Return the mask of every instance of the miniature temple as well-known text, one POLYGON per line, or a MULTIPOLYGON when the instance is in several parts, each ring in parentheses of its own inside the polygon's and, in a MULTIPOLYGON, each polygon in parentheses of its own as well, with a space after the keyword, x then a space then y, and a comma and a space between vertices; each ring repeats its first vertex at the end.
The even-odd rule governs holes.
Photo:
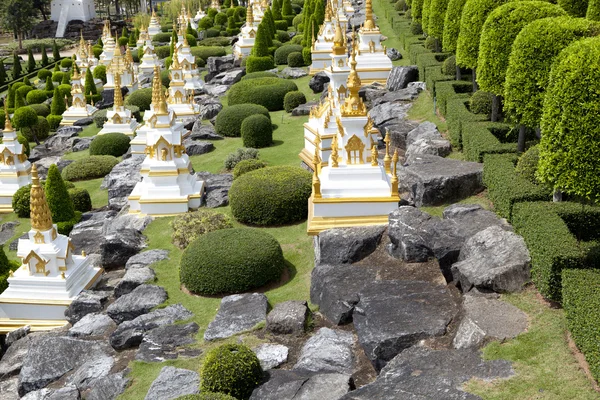
POLYGON ((12 198, 14 194, 18 189, 31 183, 31 165, 26 156, 23 145, 18 142, 16 132, 12 126, 7 108, 7 104, 5 101, 5 127, 3 131, 3 140, 0 144, 0 213, 9 213, 13 211, 12 206, 12 198))
POLYGON ((116 46, 113 57, 106 70, 106 77, 107 81, 103 89, 115 89, 115 75, 119 74, 121 78, 121 87, 126 86, 130 93, 138 89, 138 84, 137 75, 135 74, 134 67, 130 53, 123 56, 119 46, 116 46))
POLYGON ((387 224, 389 213, 398 207, 399 202, 397 173, 396 168, 398 157, 397 151, 392 158, 389 153, 389 139, 386 143, 386 153, 382 164, 379 159, 376 141, 371 132, 372 125, 368 116, 366 107, 358 93, 361 86, 361 81, 356 69, 356 62, 354 52, 350 63, 351 67, 347 83, 347 94, 341 107, 337 130, 332 139, 327 166, 322 165, 324 160, 320 155, 319 149, 320 143, 317 141, 312 161, 313 171, 313 190, 309 202, 309 214, 307 224, 308 234, 315 235, 323 230, 338 227, 387 224))
POLYGON ((141 166, 142 181, 137 183, 129 197, 130 213, 138 213, 142 215, 167 215, 187 212, 191 208, 199 208, 204 190, 204 182, 197 180, 195 175, 190 174, 191 166, 189 157, 185 152, 185 148, 182 142, 184 129, 183 123, 177 122, 173 111, 168 108, 162 88, 159 69, 157 66, 153 80, 152 103, 151 110, 145 112, 151 115, 139 130, 141 136, 145 137, 146 141, 145 151, 146 156, 141 166))
POLYGON ((98 62, 98 61, 94 56, 93 50, 91 49, 91 45, 85 41, 82 34, 81 35, 80 40, 75 53, 75 63, 80 71, 84 76, 89 66, 93 71, 98 62))
POLYGON ((202 5, 201 3, 199 9, 194 18, 195 21, 199 21, 200 20, 206 16, 206 14, 202 9, 202 5))
POLYGON ((135 118, 132 115, 131 111, 124 108, 123 98, 121 90, 120 75, 116 72, 115 77, 114 104, 112 110, 107 111, 107 120, 104 124, 103 129, 97 134, 100 135, 116 132, 122 133, 131 137, 133 137, 139 125, 135 118))
POLYGON ((143 28, 140 32, 140 39, 143 43, 142 47, 143 51, 143 55, 140 61, 138 68, 138 74, 150 74, 154 72, 154 67, 160 65, 158 58, 154 51, 154 47, 151 40, 147 30, 143 28))
POLYGON ((74 122, 81 119, 91 117, 99 110, 91 105, 87 104, 84 92, 83 78, 75 68, 71 81, 72 104, 68 108, 62 115, 61 125, 73 125, 74 122))
POLYGON ((253 18, 254 22, 258 25, 261 22, 265 12, 268 6, 268 2, 265 0, 261 1, 257 0, 253 0, 251 3, 253 8, 253 18))
POLYGON ((240 59, 245 57, 249 55, 254 45, 255 40, 257 32, 258 23, 254 21, 253 10, 253 6, 248 6, 246 12, 247 12, 245 25, 242 27, 241 32, 238 36, 238 41, 234 45, 233 50, 233 54, 236 59, 240 59))
POLYGON ((106 39, 103 39, 104 47, 103 45, 103 50, 100 56, 99 62, 100 64, 108 66, 112 60, 115 52, 118 47, 117 44, 116 39, 109 35, 106 39))
POLYGON ((16 271, 8 273, 8 287, 0 296, 0 333, 5 333, 29 324, 32 330, 49 330, 66 324, 64 312, 71 303, 82 290, 92 287, 101 275, 103 270, 92 266, 89 258, 83 253, 79 256, 73 254, 74 247, 70 238, 57 232, 57 226, 52 223, 51 213, 34 164, 32 168, 32 185, 30 194, 31 228, 27 238, 18 240, 17 256, 21 259, 21 266, 16 271))
POLYGON ((151 38, 162 31, 161 28, 159 20, 154 10, 153 9, 151 16, 150 22, 148 28, 148 33, 150 37, 151 38))
POLYGON ((359 30, 359 37, 357 61, 357 70, 364 84, 369 84, 375 82, 385 84, 392 68, 392 63, 386 53, 386 48, 381 43, 381 33, 376 25, 374 21, 371 0, 366 0, 366 8, 365 21, 359 30))
POLYGON ((218 10, 216 11, 221 11, 221 6, 219 0, 211 0, 210 7, 211 8, 218 10))
POLYGON ((185 88, 184 73, 183 69, 178 60, 178 49, 174 48, 173 61, 169 68, 170 85, 168 91, 168 99, 167 97, 168 108, 174 112, 178 121, 191 117, 196 117, 200 115, 200 106, 194 102, 193 94, 194 90, 185 88))
POLYGON ((185 84, 184 86, 186 90, 190 90, 194 91, 203 89, 204 88, 196 62, 196 57, 192 55, 190 47, 186 37, 183 38, 183 43, 177 50, 177 55, 179 63, 183 71, 185 84))
POLYGON ((187 28, 189 22, 190 26, 191 24, 192 29, 197 29, 197 24, 191 16, 190 11, 186 9, 184 4, 182 3, 181 11, 179 16, 177 17, 177 21, 179 25, 184 27, 187 28))
POLYGON ((333 47, 333 42, 335 34, 335 23, 332 19, 332 9, 330 3, 328 2, 325 12, 325 16, 323 25, 321 25, 317 39, 313 41, 311 49, 311 56, 312 62, 309 71, 310 75, 324 70, 331 65, 331 59, 330 55, 333 47))

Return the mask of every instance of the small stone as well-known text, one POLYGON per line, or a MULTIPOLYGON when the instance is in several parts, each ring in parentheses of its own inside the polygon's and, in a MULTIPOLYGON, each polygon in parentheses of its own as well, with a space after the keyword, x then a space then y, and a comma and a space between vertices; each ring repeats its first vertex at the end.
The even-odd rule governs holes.
POLYGON ((286 370, 270 370, 266 373, 268 380, 253 391, 250 400, 337 400, 355 387, 351 375, 347 374, 327 373, 316 373, 305 371, 294 370, 290 371, 286 370))
POLYGON ((305 301, 285 301, 287 302, 278 303, 274 308, 267 316, 267 324, 266 326, 267 330, 275 334, 294 334, 298 335, 304 333, 306 321, 310 311, 305 301))
POLYGON ((364 258, 373 252, 378 246, 386 228, 385 226, 368 226, 366 227, 338 228, 325 230, 318 235, 315 240, 315 257, 316 263, 337 264, 352 263, 357 262, 364 258))
POLYGON ((138 287, 131 292, 119 298, 107 308, 106 312, 113 320, 119 324, 125 321, 132 320, 139 316, 147 313, 153 308, 163 303, 167 298, 167 293, 163 287, 145 284, 138 287))
POLYGON ((93 119, 94 118, 88 117, 77 120, 72 124, 75 126, 85 126, 90 125, 94 122, 93 119))
POLYGON ((93 336, 101 336, 109 333, 115 330, 117 325, 115 323, 111 318, 104 314, 92 313, 86 315, 69 329, 69 335, 74 337, 93 336))
POLYGON ((288 357, 288 347, 281 345, 280 344, 268 344, 263 344, 254 349, 256 355, 260 362, 261 366, 264 371, 275 368, 286 362, 288 357))
POLYGON ((139 253, 129 259, 124 267, 128 270, 131 269, 148 267, 155 263, 169 258, 169 253, 167 250, 157 249, 153 249, 139 253))
POLYGON ((354 337, 352 333, 344 331, 334 330, 327 328, 321 328, 303 346, 298 360, 293 369, 298 370, 304 370, 314 372, 329 372, 347 374, 352 374, 354 361, 352 349, 354 342, 354 337))
POLYGON ((156 275, 153 269, 146 267, 140 267, 138 268, 134 268, 128 269, 122 279, 115 288, 115 297, 118 298, 133 291, 137 287, 145 283, 150 283, 156 280, 156 275))
POLYGON ((199 393, 200 379, 198 372, 168 366, 164 366, 159 375, 152 384, 144 400, 167 400, 176 399, 179 397, 190 394, 195 394, 199 393))
POLYGON ((391 61, 395 61, 401 59, 402 59, 402 55, 397 49, 393 48, 388 48, 386 54, 391 61))
POLYGON ((215 318, 209 325, 204 334, 204 339, 207 341, 226 338, 250 329, 259 323, 266 321, 266 316, 268 304, 265 294, 254 293, 225 296, 221 301, 220 308, 215 318))

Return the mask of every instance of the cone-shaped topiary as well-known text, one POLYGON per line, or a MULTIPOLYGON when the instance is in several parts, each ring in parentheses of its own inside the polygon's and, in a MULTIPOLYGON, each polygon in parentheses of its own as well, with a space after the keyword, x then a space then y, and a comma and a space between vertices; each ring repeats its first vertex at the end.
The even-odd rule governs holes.
POLYGON ((45 193, 52 217, 53 223, 69 221, 75 219, 75 214, 73 205, 67 189, 58 168, 55 164, 52 164, 49 169, 45 185, 45 193))
POLYGON ((36 63, 34 58, 33 53, 31 48, 28 48, 28 60, 27 69, 29 73, 33 72, 36 68, 36 63))
POLYGON ((135 34, 133 33, 129 35, 128 42, 128 46, 131 47, 135 47, 136 45, 136 41, 135 34))
POLYGON ((53 42, 53 48, 52 46, 53 53, 53 57, 54 61, 58 61, 60 58, 60 54, 58 46, 55 40, 53 42))
POLYGON ((64 99, 61 95, 59 88, 55 88, 54 93, 52 98, 51 109, 51 114, 56 115, 61 115, 66 111, 66 107, 64 99))
POLYGON ((10 84, 7 96, 7 104, 8 108, 14 108, 15 101, 15 97, 16 91, 12 84, 11 86, 10 84))
POLYGON ((41 50, 41 65, 45 68, 48 64, 49 63, 45 45, 43 44, 42 43, 41 50))
POLYGON ((178 36, 176 30, 173 30, 171 38, 170 49, 170 57, 173 57, 175 47, 178 40, 178 36))
POLYGON ((15 51, 13 54, 13 66, 12 71, 13 75, 13 79, 17 79, 21 74, 22 69, 19 57, 15 51))
POLYGON ((5 82, 7 78, 6 72, 4 64, 2 60, 0 60, 0 85, 3 85, 5 82))
POLYGON ((85 79, 85 91, 84 93, 86 96, 93 95, 97 94, 97 89, 95 84, 94 81, 92 73, 91 68, 88 68, 86 72, 85 79))
POLYGON ((461 16, 466 0, 450 0, 446 12, 444 23, 442 47, 444 51, 451 52, 456 52, 457 41, 459 37, 461 16))
POLYGON ((270 56, 268 48, 269 47, 268 38, 269 33, 267 25, 265 22, 261 22, 258 27, 255 42, 251 52, 251 56, 259 57, 270 56))
POLYGON ((22 91, 16 90, 15 94, 15 98, 14 109, 16 110, 20 108, 25 106, 25 100, 21 92, 22 91))
POLYGON ((424 0, 423 2, 422 15, 422 28, 424 33, 428 33, 429 16, 431 7, 430 8, 432 0, 424 0))
POLYGON ((275 21, 281 20, 282 18, 281 6, 279 1, 277 0, 273 0, 272 5, 272 14, 275 21))
POLYGON ((268 26, 269 32, 270 34, 269 36, 271 39, 275 36, 276 32, 275 22, 274 21, 271 9, 268 7, 264 14, 263 19, 264 21, 265 19, 268 26))
POLYGON ((292 7, 291 0, 283 0, 282 3, 282 15, 284 18, 289 16, 290 17, 294 16, 294 12, 292 7))
POLYGON ((61 85, 70 85, 70 75, 67 73, 65 73, 61 81, 61 85))
POLYGON ((52 96, 54 91, 54 86, 51 77, 49 77, 46 79, 45 86, 45 90, 48 96, 52 96))

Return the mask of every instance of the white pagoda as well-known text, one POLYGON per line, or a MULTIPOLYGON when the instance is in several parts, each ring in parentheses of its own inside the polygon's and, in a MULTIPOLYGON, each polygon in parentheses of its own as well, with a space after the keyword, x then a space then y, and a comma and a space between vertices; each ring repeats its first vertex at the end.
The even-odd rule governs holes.
POLYGON ((218 10, 216 11, 221 11, 221 6, 219 0, 211 0, 210 7, 211 8, 218 10))
POLYGON ((84 88, 83 79, 75 68, 72 78, 71 90, 72 98, 72 104, 62 115, 61 125, 73 125, 74 122, 81 119, 91 117, 99 110, 95 107, 86 103, 86 99, 84 93, 84 88))
MULTIPOLYGON (((100 64, 108 66, 112 60, 115 52, 118 47, 116 39, 109 35, 106 39, 103 39, 103 51, 100 56, 99 62, 100 64)), ((120 48, 119 51, 120 53, 120 48)))
POLYGON ((255 40, 257 32, 258 23, 254 20, 253 11, 253 6, 248 6, 246 12, 247 10, 246 22, 243 28, 242 26, 241 32, 238 36, 238 41, 234 45, 233 50, 233 54, 236 59, 240 59, 245 57, 249 55, 254 45, 255 40))
POLYGON ((357 70, 364 84, 369 84, 375 82, 385 84, 392 68, 392 62, 387 56, 385 47, 381 43, 381 33, 375 23, 373 17, 372 4, 371 0, 366 0, 366 10, 365 21, 359 31, 359 38, 357 60, 357 70))
POLYGON ((113 57, 106 70, 106 77, 107 81, 103 89, 115 89, 115 75, 119 74, 121 78, 121 86, 127 87, 130 93, 138 89, 138 83, 137 76, 135 73, 132 58, 130 59, 131 54, 124 56, 122 54, 119 46, 116 46, 113 57))
POLYGON ((159 61, 157 56, 154 51, 154 47, 152 43, 149 35, 146 29, 142 28, 140 32, 140 38, 139 40, 143 41, 143 55, 138 66, 138 74, 148 74, 153 73, 155 66, 160 66, 159 61))
POLYGON ((190 47, 187 40, 184 35, 183 40, 183 44, 177 48, 177 55, 179 63, 183 71, 185 84, 184 86, 186 90, 190 90, 194 91, 203 89, 204 88, 196 62, 196 57, 192 55, 190 47))
POLYGON ((31 165, 27 158, 22 144, 18 142, 16 133, 12 126, 7 108, 7 104, 5 101, 5 127, 3 131, 3 141, 0 145, 0 213, 9 213, 13 211, 12 206, 12 198, 14 194, 18 189, 31 183, 31 165))
POLYGON ((192 29, 197 29, 197 24, 191 16, 190 10, 186 10, 185 6, 182 2, 181 12, 177 19, 178 24, 186 29, 188 25, 188 23, 191 25, 192 29))
POLYGON ((332 11, 330 3, 328 2, 325 12, 325 16, 323 25, 321 25, 317 39, 313 41, 311 49, 311 57, 312 61, 309 72, 311 74, 315 74, 328 68, 331 64, 331 56, 330 56, 333 46, 333 42, 335 34, 335 23, 332 19, 332 11))
POLYGON ((194 18, 195 21, 197 22, 203 18, 207 15, 202 9, 202 5, 201 3, 199 9, 194 18))
POLYGON ((139 126, 139 124, 133 116, 130 110, 125 109, 121 90, 120 74, 116 73, 115 76, 114 105, 112 109, 107 112, 107 120, 98 135, 117 132, 133 137, 139 126))
POLYGON ((153 36, 161 32, 161 28, 159 20, 154 10, 153 9, 151 16, 150 22, 148 28, 148 33, 150 36, 150 38, 155 37, 153 36))
POLYGON ((397 152, 391 158, 389 152, 389 139, 386 143, 386 154, 381 164, 378 159, 377 145, 370 132, 371 127, 366 107, 358 93, 362 83, 356 69, 354 53, 350 62, 351 68, 347 83, 348 92, 341 107, 337 131, 333 137, 327 165, 323 166, 318 143, 313 156, 313 191, 309 201, 309 214, 307 224, 308 234, 315 235, 323 230, 338 227, 387 224, 389 213, 398 207, 399 199, 396 165, 398 160, 397 152))
POLYGON ((57 232, 57 227, 52 222, 51 213, 34 164, 32 168, 32 182, 30 206, 31 212, 31 228, 26 239, 19 239, 17 255, 21 260, 21 268, 9 273, 8 287, 0 296, 0 332, 5 333, 29 324, 33 330, 49 330, 66 324, 64 313, 66 309, 81 291, 94 285, 102 273, 102 269, 91 265, 90 261, 83 252, 81 256, 73 255, 74 246, 70 238, 57 232))
POLYGON ((146 139, 145 159, 141 166, 142 181, 137 183, 129 197, 130 213, 138 213, 142 215, 165 215, 186 213, 190 208, 199 208, 204 190, 204 182, 197 180, 195 175, 191 174, 191 164, 182 142, 184 129, 183 124, 176 121, 175 113, 169 110, 164 95, 160 78, 160 71, 157 66, 153 80, 152 109, 145 112, 151 116, 139 130, 146 139))
POLYGON ((178 121, 182 121, 185 119, 192 117, 196 117, 200 115, 200 106, 194 102, 193 89, 187 89, 185 86, 186 82, 184 80, 184 71, 178 60, 178 48, 174 49, 173 61, 169 68, 170 85, 169 85, 167 102, 169 110, 172 110, 175 114, 178 121))

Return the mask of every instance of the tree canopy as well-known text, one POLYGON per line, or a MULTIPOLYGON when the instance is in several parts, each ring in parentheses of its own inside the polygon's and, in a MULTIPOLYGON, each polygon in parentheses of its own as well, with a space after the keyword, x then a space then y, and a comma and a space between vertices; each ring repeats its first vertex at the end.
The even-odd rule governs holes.
POLYGON ((443 38, 444 24, 449 0, 431 0, 430 8, 429 13, 428 30, 428 34, 433 37, 441 41, 443 38))
POLYGON ((588 0, 558 0, 558 5, 562 7, 569 15, 576 17, 586 17, 586 12, 588 8, 588 0))
POLYGON ((444 51, 452 52, 456 51, 457 42, 460 30, 460 22, 462 13, 466 0, 450 0, 446 12, 444 23, 442 47, 444 51))

